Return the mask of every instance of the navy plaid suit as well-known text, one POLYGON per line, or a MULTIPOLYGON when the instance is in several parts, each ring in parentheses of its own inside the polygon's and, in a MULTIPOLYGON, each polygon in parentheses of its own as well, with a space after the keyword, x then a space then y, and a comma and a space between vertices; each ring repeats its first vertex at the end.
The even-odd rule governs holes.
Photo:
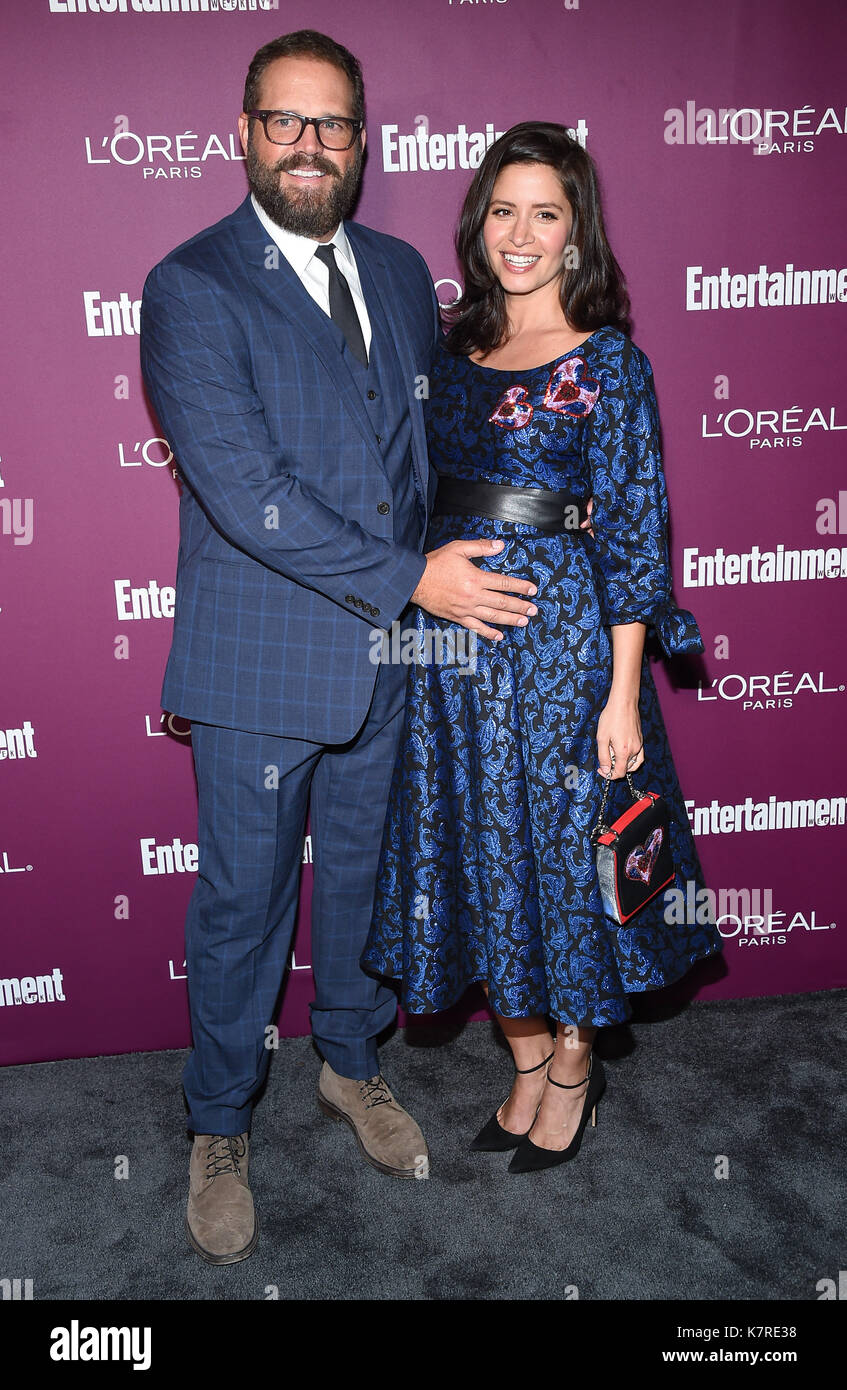
POLYGON ((173 251, 147 276, 142 303, 140 359, 148 392, 183 476, 173 641, 162 692, 163 707, 192 721, 199 794, 199 872, 186 923, 187 966, 194 1050, 183 1075, 192 1128, 199 1133, 239 1133, 249 1128, 252 1102, 270 1059, 263 1042, 284 974, 296 912, 302 834, 310 789, 315 857, 312 952, 317 996, 312 1008, 312 1031, 325 1058, 342 1075, 365 1078, 377 1072, 375 1034, 394 1017, 395 996, 360 971, 358 961, 370 921, 376 864, 402 710, 406 669, 373 664, 371 635, 400 617, 424 569, 423 539, 434 483, 427 466, 421 395, 439 329, 436 297, 424 260, 408 244, 349 222, 344 229, 377 306, 400 367, 412 432, 411 456, 421 539, 417 550, 394 543, 392 493, 374 429, 334 325, 312 299, 259 222, 248 196, 236 211, 173 251))

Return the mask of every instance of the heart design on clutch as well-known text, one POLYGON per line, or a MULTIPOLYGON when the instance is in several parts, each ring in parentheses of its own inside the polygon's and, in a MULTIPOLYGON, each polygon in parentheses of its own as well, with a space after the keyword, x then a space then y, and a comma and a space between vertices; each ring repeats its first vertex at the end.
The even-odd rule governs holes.
POLYGON ((631 880, 641 880, 645 883, 649 883, 659 852, 663 839, 663 829, 659 826, 651 834, 644 845, 640 845, 633 849, 627 857, 625 864, 625 876, 631 880))
POLYGON ((521 428, 529 423, 533 415, 533 408, 528 398, 528 394, 525 388, 521 386, 515 386, 506 391, 489 418, 489 422, 504 428, 513 429, 521 428))
POLYGON ((587 376, 577 381, 577 370, 584 368, 584 360, 576 356, 561 362, 552 372, 546 387, 543 402, 545 408, 556 412, 578 416, 587 415, 595 404, 599 396, 599 382, 587 376))

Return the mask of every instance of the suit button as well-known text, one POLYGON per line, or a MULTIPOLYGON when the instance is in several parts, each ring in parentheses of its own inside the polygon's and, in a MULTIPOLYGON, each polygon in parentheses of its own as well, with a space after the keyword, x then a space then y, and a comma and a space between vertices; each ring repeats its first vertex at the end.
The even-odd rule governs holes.
POLYGON ((354 604, 356 600, 352 594, 345 595, 345 602, 350 604, 354 604))
POLYGON ((367 393, 367 399, 371 400, 375 399, 377 394, 374 390, 370 389, 367 393))
POLYGON ((372 616, 379 616, 380 612, 379 607, 372 607, 371 612, 372 616))
POLYGON ((384 515, 388 514, 390 510, 390 505, 387 501, 382 501, 377 504, 377 510, 379 514, 384 515))

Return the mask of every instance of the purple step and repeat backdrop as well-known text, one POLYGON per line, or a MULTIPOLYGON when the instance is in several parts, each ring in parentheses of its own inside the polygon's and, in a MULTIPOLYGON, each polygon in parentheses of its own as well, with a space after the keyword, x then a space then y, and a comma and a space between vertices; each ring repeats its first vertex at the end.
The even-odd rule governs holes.
MULTIPOLYGON (((402 0, 262 4, 255 0, 5 0, 2 91, 6 202, 4 415, 0 429, 0 913, 0 1061, 8 1063, 188 1045, 183 920, 196 872, 196 801, 188 729, 158 704, 170 636, 178 532, 176 464, 145 402, 138 364, 139 299, 147 270, 175 245, 236 207, 246 189, 236 127, 245 70, 255 49, 275 35, 307 25, 330 33, 361 56, 367 85, 369 145, 359 219, 410 241, 424 253, 444 304, 458 292, 451 232, 472 171, 495 134, 524 119, 559 120, 573 129, 600 167, 610 236, 632 291, 636 340, 653 362, 663 424, 676 596, 698 616, 707 649, 698 681, 681 685, 660 665, 656 676, 695 833, 725 939, 725 972, 704 976, 699 998, 738 997, 844 986, 847 925, 839 884, 845 855, 845 578, 847 574, 845 323, 847 319, 845 18, 841 1, 732 0, 402 0)), ((306 838, 299 928, 279 1028, 284 1036, 308 1031, 310 840, 306 838)))

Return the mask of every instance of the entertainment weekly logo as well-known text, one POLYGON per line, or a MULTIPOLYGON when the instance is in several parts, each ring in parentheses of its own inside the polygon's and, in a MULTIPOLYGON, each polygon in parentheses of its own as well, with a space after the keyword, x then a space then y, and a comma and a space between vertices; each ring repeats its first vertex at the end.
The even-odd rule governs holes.
POLYGON ((86 333, 90 337, 137 336, 140 332, 141 299, 131 299, 127 291, 121 291, 115 300, 104 300, 99 290, 83 290, 83 303, 86 333))
POLYGON ((49 0, 49 13, 71 15, 91 14, 95 15, 112 14, 193 14, 251 12, 265 12, 279 9, 279 0, 49 0))
POLYGON ((133 585, 130 579, 117 579, 113 580, 117 620, 121 622, 156 619, 172 619, 174 615, 175 597, 175 586, 162 585, 152 578, 142 585, 133 585))
POLYGON ((58 967, 54 967, 49 973, 32 977, 9 977, 0 979, 0 1008, 37 1004, 66 1002, 66 996, 63 989, 63 971, 58 967))
POLYGON ((31 721, 25 720, 17 727, 0 729, 0 761, 37 758, 38 754, 35 745, 35 730, 31 721))
POLYGON ((225 162, 245 161, 238 138, 233 131, 222 136, 212 132, 203 136, 190 131, 166 135, 140 134, 129 129, 127 118, 122 116, 116 119, 114 131, 101 137, 84 136, 84 143, 87 165, 118 165, 141 170, 143 180, 148 182, 196 179, 202 177, 206 162, 211 159, 221 159, 225 162))
POLYGON ((847 268, 795 269, 793 263, 787 263, 783 270, 769 271, 767 264, 761 264, 756 271, 733 272, 725 265, 716 273, 704 274, 702 265, 686 267, 685 311, 704 311, 730 309, 789 307, 847 302, 847 268))
POLYGON ((772 794, 766 801, 755 802, 750 795, 741 803, 721 803, 715 798, 708 805, 699 806, 692 800, 686 800, 685 804, 694 836, 765 832, 780 830, 824 828, 844 825, 847 818, 847 796, 838 796, 781 800, 772 794))
MULTIPOLYGON (((437 172, 459 169, 477 169, 487 150, 504 132, 498 131, 492 121, 487 121, 482 129, 469 129, 467 123, 460 123, 454 130, 446 132, 431 132, 428 117, 421 115, 414 118, 414 131, 401 134, 399 124, 382 124, 381 129, 381 142, 383 169, 386 173, 437 172)), ((568 133, 585 148, 588 136, 587 122, 581 117, 575 127, 568 127, 568 133)))
POLYGON ((741 145, 752 146, 754 154, 803 154, 814 152, 816 138, 824 134, 847 135, 847 109, 831 107, 821 109, 809 105, 792 109, 747 107, 713 108, 707 106, 699 107, 694 99, 688 99, 683 107, 666 109, 664 113, 664 142, 669 145, 741 145))
MULTIPOLYGON (((176 874, 197 872, 199 855, 198 844, 190 842, 182 842, 178 836, 167 842, 159 842, 153 837, 139 839, 142 870, 143 876, 167 876, 176 874)), ((310 832, 304 839, 301 863, 305 865, 312 864, 312 837, 310 832)))
POLYGON ((683 549, 683 588, 720 587, 751 583, 774 583, 837 579, 847 577, 847 547, 788 549, 780 542, 774 550, 763 550, 755 544, 748 552, 727 552, 721 546, 711 553, 702 553, 695 547, 683 549))

